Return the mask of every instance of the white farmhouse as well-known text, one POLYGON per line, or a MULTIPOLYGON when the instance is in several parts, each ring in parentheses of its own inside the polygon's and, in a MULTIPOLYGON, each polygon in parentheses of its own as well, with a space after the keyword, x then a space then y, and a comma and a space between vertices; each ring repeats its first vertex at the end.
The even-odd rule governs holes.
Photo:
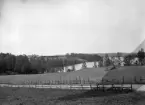
MULTIPOLYGON (((67 72, 68 70, 72 70, 73 71, 73 69, 76 71, 80 70, 84 68, 84 63, 76 64, 75 65, 65 66, 63 71, 62 71, 67 72), (73 68, 74 67, 74 68, 73 68)), ((96 68, 97 67, 98 68, 99 67, 99 62, 85 62, 86 68, 96 68)))

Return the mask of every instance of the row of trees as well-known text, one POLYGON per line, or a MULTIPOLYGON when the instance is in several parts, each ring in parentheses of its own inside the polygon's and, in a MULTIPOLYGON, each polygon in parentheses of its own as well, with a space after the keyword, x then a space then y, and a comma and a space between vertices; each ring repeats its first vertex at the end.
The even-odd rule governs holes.
MULTIPOLYGON (((137 52, 139 53, 131 53, 125 56, 124 57, 124 61, 122 62, 126 63, 124 64, 128 66, 133 64, 132 63, 134 60, 135 62, 135 64, 138 65, 145 65, 145 53, 143 48, 139 51, 137 52), (135 59, 136 58, 138 59, 135 59)), ((105 56, 103 60, 103 66, 107 67, 110 66, 116 66, 113 64, 118 64, 119 65, 122 61, 121 62, 120 57, 123 57, 121 53, 117 53, 116 56, 118 59, 119 60, 114 60, 114 61, 110 59, 108 54, 105 54, 105 56)))
POLYGON ((128 65, 132 65, 132 62, 130 62, 134 60, 135 61, 134 64, 137 65, 145 65, 145 53, 143 48, 139 51, 137 52, 139 53, 134 53, 128 54, 126 57, 125 55, 124 63, 125 61, 126 65, 130 66, 128 65), (136 60, 134 59, 137 58, 136 60))
POLYGON ((145 53, 143 48, 137 53, 137 57, 139 58, 139 64, 141 65, 145 65, 145 53))
POLYGON ((88 62, 99 61, 103 58, 97 54, 90 54, 76 53, 72 53, 70 54, 66 54, 67 57, 74 57, 82 59, 88 61, 88 62))
POLYGON ((73 54, 68 55, 63 58, 59 59, 46 59, 50 57, 48 56, 41 56, 33 55, 29 56, 25 55, 18 55, 18 56, 8 53, 0 53, 0 74, 31 74, 44 73, 45 71, 50 72, 55 72, 58 70, 54 68, 63 68, 63 66, 71 65, 83 62, 78 59, 83 59, 83 58, 91 61, 95 61, 100 59, 102 57, 100 57, 96 55, 92 56, 93 55, 77 54, 73 55, 73 54))
POLYGON ((120 57, 122 57, 122 54, 118 52, 117 54, 116 52, 116 55, 110 57, 108 54, 105 54, 105 58, 104 56, 102 66, 106 67, 110 66, 114 66, 115 64, 119 64, 121 62, 120 57), (117 57, 116 61, 115 58, 115 57, 117 57), (117 61, 117 59, 118 59, 118 60, 117 61))
MULTIPOLYGON (((86 54, 76 53, 66 54, 64 58, 58 59, 47 59, 47 60, 45 59, 50 57, 39 56, 35 55, 31 55, 30 57, 26 55, 18 55, 18 56, 8 53, 0 53, 0 74, 31 74, 44 73, 45 71, 50 72, 56 72, 57 70, 53 68, 63 68, 63 66, 71 65, 80 63, 84 61, 100 61, 99 66, 103 66, 107 67, 112 65, 115 63, 111 60, 110 59, 108 54, 106 54, 105 57, 100 57, 99 55, 95 54, 86 54)), ((145 54, 144 49, 141 49, 138 53, 134 53, 128 54, 128 55, 124 57, 124 61, 126 65, 131 65, 131 63, 130 61, 135 58, 138 58, 139 60, 139 65, 145 65, 145 54)), ((117 53, 116 57, 120 58, 122 56, 121 53, 117 53)))
POLYGON ((129 54, 126 56, 125 57, 124 61, 126 65, 129 65, 127 66, 132 65, 131 61, 134 60, 135 60, 135 58, 139 59, 135 61, 135 64, 138 65, 145 65, 145 53, 143 47, 142 49, 137 52, 139 53, 133 53, 129 54))
POLYGON ((31 63, 26 55, 22 55, 16 56, 12 54, 8 53, 0 53, 0 74, 27 74, 34 73, 38 73, 38 71, 37 67, 33 68, 33 63, 31 63))

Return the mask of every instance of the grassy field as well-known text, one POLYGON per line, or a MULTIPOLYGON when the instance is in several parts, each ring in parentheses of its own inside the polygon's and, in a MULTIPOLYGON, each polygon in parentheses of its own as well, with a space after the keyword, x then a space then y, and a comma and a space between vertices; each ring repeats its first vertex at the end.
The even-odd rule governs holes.
MULTIPOLYGON (((44 89, 24 88, 15 88, 3 87, 5 88, 0 87, 0 105, 144 105, 145 101, 145 94, 144 92, 140 93, 135 92, 129 93, 121 93, 107 92, 97 91, 89 90, 91 91, 79 90, 71 90, 51 89, 44 89)), ((121 80, 123 75, 125 79, 125 82, 130 82, 134 76, 136 76, 138 80, 140 76, 145 76, 145 67, 143 66, 131 66, 129 67, 122 67, 115 70, 110 71, 107 73, 105 72, 105 68, 87 69, 85 69, 78 71, 66 73, 54 73, 48 74, 28 75, 18 75, 0 76, 0 80, 2 81, 14 83, 20 83, 27 80, 35 81, 60 80, 60 76, 62 80, 76 79, 79 76, 84 79, 88 79, 89 76, 90 80, 101 80, 102 76, 105 79, 109 80, 114 79, 121 80)))
POLYGON ((26 81, 30 81, 34 82, 39 81, 46 82, 50 80, 54 80, 52 81, 59 80, 76 80, 76 77, 78 80, 80 76, 81 79, 88 80, 89 77, 90 80, 99 81, 100 81, 103 76, 104 76, 106 72, 105 73, 105 68, 86 68, 88 69, 83 69, 78 71, 62 73, 53 73, 43 74, 27 75, 14 75, 0 76, 0 82, 10 83, 14 83, 18 84, 23 82, 26 81))
POLYGON ((93 91, 89 91, 67 90, 62 90, 54 89, 56 90, 50 89, 36 89, 18 88, 0 88, 0 105, 143 105, 145 102, 144 97, 145 99, 145 97, 144 93, 134 93, 136 92, 128 93, 117 93, 109 92, 93 91))
MULTIPOLYGON (((140 81, 140 77, 142 77, 142 80, 144 78, 145 79, 145 66, 126 66, 124 67, 120 67, 122 68, 115 69, 111 71, 110 71, 107 73, 106 74, 103 78, 103 79, 111 81, 113 78, 115 81, 119 81, 123 80, 123 75, 124 77, 124 82, 127 83, 131 83, 133 81, 134 83, 134 77, 136 77, 136 80, 140 83, 142 83, 138 81, 140 81)), ((144 83, 145 83, 145 80, 143 81, 141 82, 144 83)))
POLYGON ((26 75, 14 75, 0 76, 0 82, 11 83, 20 84, 25 81, 38 82, 38 81, 41 82, 55 81, 61 80, 61 81, 65 80, 69 81, 70 80, 76 80, 76 77, 79 81, 79 77, 80 78, 87 81, 89 77, 90 80, 97 81, 99 82, 102 78, 106 80, 112 81, 113 78, 115 81, 119 81, 121 82, 124 75, 124 82, 127 83, 132 83, 130 82, 134 81, 134 76, 138 82, 140 79, 140 75, 141 77, 145 77, 145 66, 124 66, 126 67, 121 67, 117 69, 112 70, 108 72, 104 71, 107 69, 105 68, 91 68, 83 69, 78 71, 62 73, 52 73, 44 74, 26 75))

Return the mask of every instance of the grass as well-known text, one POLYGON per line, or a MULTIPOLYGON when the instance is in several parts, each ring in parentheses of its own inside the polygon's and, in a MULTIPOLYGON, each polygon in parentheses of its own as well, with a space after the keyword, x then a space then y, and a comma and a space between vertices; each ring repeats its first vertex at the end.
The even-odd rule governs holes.
MULTIPOLYGON (((129 93, 118 93, 110 92, 94 91, 75 90, 71 90, 51 89, 44 89, 16 88, 12 88, 6 87, 4 88, 0 87, 0 105, 144 105, 145 101, 145 94, 144 92, 140 93, 135 92, 129 93)), ((100 68, 92 69, 94 68, 85 69, 78 71, 66 73, 54 73, 48 74, 28 75, 18 75, 0 76, 0 80, 2 81, 14 83, 19 83, 26 80, 37 81, 55 80, 59 80, 61 76, 62 81, 63 80, 76 79, 77 75, 84 79, 88 79, 89 76, 90 80, 101 80, 102 76, 105 79, 110 80, 114 79, 119 80, 121 80, 123 75, 126 83, 131 81, 134 76, 136 76, 138 80, 140 76, 145 76, 145 67, 143 66, 130 66, 128 67, 122 67, 115 70, 109 71, 106 75, 105 72, 105 68, 100 68)))
POLYGON ((140 76, 143 77, 145 77, 145 66, 125 66, 117 69, 112 70, 108 72, 104 71, 107 69, 105 68, 91 68, 83 69, 78 71, 62 73, 52 73, 44 74, 26 75, 16 75, 0 76, 0 82, 11 83, 20 84, 25 81, 38 82, 38 81, 41 82, 55 81, 61 80, 61 81, 65 80, 66 81, 79 79, 80 78, 87 81, 89 77, 90 80, 97 81, 99 82, 102 78, 106 80, 112 81, 113 78, 116 81, 122 81, 122 77, 124 76, 124 82, 127 83, 132 83, 130 82, 134 81, 134 77, 136 77, 136 80, 139 81, 140 81, 140 76))
POLYGON ((37 89, 19 88, 0 88, 0 105, 143 105, 144 102, 145 104, 145 99, 144 101, 145 95, 142 93, 134 93, 136 92, 130 93, 116 93, 110 92, 92 91, 88 91, 68 90, 50 89, 37 89))
POLYGON ((122 68, 115 69, 111 71, 110 71, 107 73, 106 74, 103 78, 103 79, 111 81, 113 79, 116 81, 120 81, 121 83, 121 79, 122 81, 124 76, 124 83, 129 83, 134 82, 134 78, 136 77, 136 79, 138 82, 139 83, 145 83, 145 81, 139 82, 140 81, 140 77, 142 77, 142 80, 144 78, 145 80, 145 66, 126 66, 124 67, 120 67, 122 68))
POLYGON ((21 83, 25 81, 30 81, 35 82, 39 81, 43 82, 59 80, 68 80, 66 81, 72 80, 76 80, 76 77, 78 80, 80 76, 81 79, 88 80, 89 77, 90 80, 99 81, 100 81, 103 76, 104 76, 106 72, 105 73, 105 68, 86 68, 88 69, 84 69, 77 71, 72 72, 60 73, 53 73, 43 74, 27 75, 14 75, 0 76, 0 82, 10 83, 14 83, 17 84, 21 83))

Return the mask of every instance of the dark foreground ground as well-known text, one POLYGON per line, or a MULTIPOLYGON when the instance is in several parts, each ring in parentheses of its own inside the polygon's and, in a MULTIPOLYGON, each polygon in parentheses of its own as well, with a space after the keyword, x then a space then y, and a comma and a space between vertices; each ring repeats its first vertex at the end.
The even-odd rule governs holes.
POLYGON ((128 93, 119 93, 109 92, 93 91, 89 91, 73 90, 69 90, 51 89, 37 89, 19 88, 10 88, 6 87, 4 88, 0 88, 0 105, 144 105, 145 103, 145 97, 144 93, 138 93, 134 92, 128 93))

